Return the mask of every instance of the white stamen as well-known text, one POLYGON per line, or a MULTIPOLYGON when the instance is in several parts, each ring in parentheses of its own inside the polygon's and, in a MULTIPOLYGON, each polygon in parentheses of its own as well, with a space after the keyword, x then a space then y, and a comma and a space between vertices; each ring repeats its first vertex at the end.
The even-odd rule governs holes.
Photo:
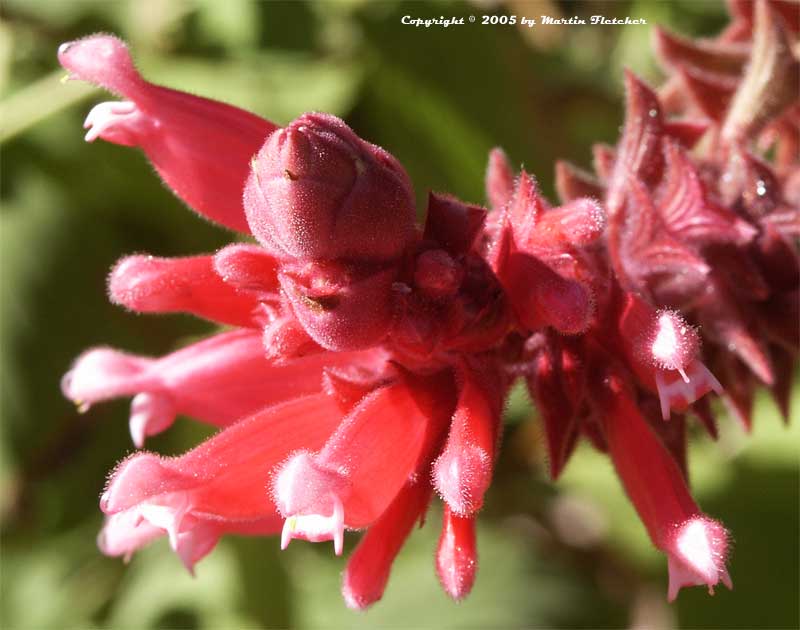
POLYGON ((694 361, 687 367, 688 373, 682 369, 678 370, 683 379, 667 382, 667 373, 661 370, 656 371, 655 378, 663 419, 668 420, 670 416, 670 409, 674 407, 682 407, 692 403, 710 390, 721 395, 724 390, 719 382, 703 363, 699 361, 694 361))
POLYGON ((126 129, 131 130, 136 122, 141 116, 136 104, 130 101, 116 101, 101 103, 95 106, 89 113, 84 123, 84 128, 88 130, 85 136, 85 141, 92 142, 106 132, 118 127, 122 130, 126 129))
POLYGON ((281 536, 281 549, 285 550, 293 538, 302 539, 311 542, 321 542, 333 540, 335 555, 341 555, 343 551, 344 527, 344 511, 340 498, 333 496, 333 512, 329 517, 318 514, 296 515, 289 516, 284 523, 281 536))

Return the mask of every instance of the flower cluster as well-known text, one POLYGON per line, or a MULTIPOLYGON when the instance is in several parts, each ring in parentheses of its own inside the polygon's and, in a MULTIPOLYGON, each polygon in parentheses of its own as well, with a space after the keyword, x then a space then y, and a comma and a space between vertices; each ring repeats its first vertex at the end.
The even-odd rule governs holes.
POLYGON ((139 255, 121 259, 108 278, 110 300, 138 313, 187 312, 230 328, 161 358, 145 358, 105 347, 81 355, 63 380, 64 394, 83 408, 114 397, 131 396, 130 432, 137 448, 183 414, 221 428, 212 438, 182 456, 166 458, 141 450, 121 462, 111 475, 99 504, 107 518, 98 542, 104 554, 126 556, 164 534, 189 570, 226 534, 280 535, 284 549, 292 540, 329 541, 342 554, 345 530, 365 530, 344 571, 342 592, 349 607, 365 608, 382 597, 393 560, 436 493, 445 505, 435 564, 444 590, 456 600, 469 594, 477 569, 476 517, 490 483, 501 437, 503 404, 514 381, 524 379, 544 424, 551 477, 558 477, 582 436, 609 456, 654 545, 668 556, 670 600, 684 585, 731 586, 726 566, 729 538, 724 526, 704 514, 691 497, 686 480, 686 421, 693 415, 715 436, 715 418, 706 393, 715 392, 747 426, 755 384, 770 386, 785 413, 797 344, 799 200, 800 196, 798 66, 791 38, 798 32, 797 16, 783 11, 782 2, 731 2, 735 21, 718 39, 695 42, 656 30, 656 49, 670 78, 658 92, 628 72, 626 121, 617 147, 595 146, 595 175, 560 162, 555 173, 562 206, 548 204, 527 172, 515 173, 500 149, 491 152, 486 180, 489 211, 447 195, 429 194, 424 225, 417 226, 415 197, 407 174, 392 154, 360 138, 338 117, 305 113, 284 128, 233 107, 151 84, 138 75, 125 45, 113 36, 97 35, 61 46, 58 58, 71 77, 97 83, 127 100, 97 105, 86 118, 87 137, 142 149, 166 184, 201 216, 255 239, 205 255, 168 259, 139 255))

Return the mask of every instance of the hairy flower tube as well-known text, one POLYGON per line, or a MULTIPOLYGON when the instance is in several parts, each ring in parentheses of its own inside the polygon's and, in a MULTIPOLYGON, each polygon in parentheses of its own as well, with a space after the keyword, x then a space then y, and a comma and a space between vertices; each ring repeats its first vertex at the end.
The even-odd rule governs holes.
POLYGON ((283 549, 294 540, 327 541, 342 555, 347 531, 364 531, 343 572, 342 593, 347 606, 364 609, 383 597, 394 559, 436 495, 444 505, 435 568, 445 593, 458 601, 468 595, 479 574, 476 529, 502 443, 502 408, 515 381, 525 384, 540 412, 551 477, 558 478, 582 436, 608 455, 654 546, 667 556, 670 600, 685 586, 732 586, 728 570, 730 536, 722 524, 702 512, 687 487, 685 425, 694 416, 715 437, 717 424, 707 396, 716 394, 748 428, 755 385, 768 386, 787 415, 789 384, 797 355, 800 102, 785 78, 798 73, 793 44, 798 28, 773 2, 732 3, 734 23, 719 38, 696 42, 656 29, 654 46, 670 78, 658 91, 627 72, 625 124, 617 146, 595 146, 595 175, 561 161, 555 168, 560 207, 545 201, 532 175, 514 170, 500 148, 491 151, 486 177, 488 209, 439 193, 429 194, 425 223, 417 225, 414 191, 402 164, 330 114, 306 113, 282 127, 236 108, 153 85, 139 75, 124 43, 112 36, 96 35, 61 46, 58 59, 72 77, 102 85, 126 100, 97 105, 87 117, 87 138, 141 148, 165 183, 198 214, 255 239, 203 255, 172 259, 141 255, 121 259, 107 282, 111 300, 137 313, 189 313, 231 328, 157 359, 101 347, 83 353, 62 380, 63 393, 82 408, 116 397, 132 397, 130 432, 138 449, 182 414, 220 428, 210 439, 177 458, 138 450, 111 473, 99 506, 107 517, 98 544, 105 554, 125 557, 162 535, 190 570, 227 534, 275 535, 283 549))

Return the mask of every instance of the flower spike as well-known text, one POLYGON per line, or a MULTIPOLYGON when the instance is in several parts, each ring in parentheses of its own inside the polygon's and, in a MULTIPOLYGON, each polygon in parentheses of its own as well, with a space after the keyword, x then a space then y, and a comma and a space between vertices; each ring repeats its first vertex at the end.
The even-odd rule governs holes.
POLYGON ((158 359, 98 347, 81 355, 64 378, 61 389, 83 410, 102 400, 132 396, 129 430, 137 447, 185 414, 219 428, 218 433, 182 456, 166 457, 140 451, 123 460, 111 474, 99 505, 107 518, 97 542, 103 553, 125 557, 163 536, 190 572, 225 534, 276 535, 285 549, 293 539, 332 541, 335 554, 344 553, 344 530, 365 530, 343 573, 342 594, 349 608, 365 609, 383 597, 396 556, 436 492, 443 501, 443 523, 434 561, 442 588, 456 601, 469 595, 477 572, 476 520, 491 482, 500 445, 502 410, 515 380, 524 380, 539 412, 551 478, 558 478, 582 437, 609 457, 653 544, 667 556, 670 601, 686 586, 732 586, 727 566, 731 540, 723 525, 701 512, 687 488, 687 423, 695 417, 717 438, 713 391, 749 431, 758 383, 768 386, 785 416, 798 355, 800 191, 797 33, 800 27, 796 0, 728 0, 733 22, 720 36, 696 41, 656 29, 654 46, 668 79, 657 91, 627 71, 625 124, 617 144, 593 146, 596 177, 564 162, 556 164, 556 187, 563 205, 552 205, 525 170, 516 175, 502 149, 492 149, 485 177, 487 210, 443 193, 429 193, 425 224, 416 223, 415 194, 405 169, 390 153, 360 138, 344 121, 325 113, 304 113, 283 128, 230 106, 152 85, 139 75, 123 42, 99 34, 61 47, 58 58, 71 75, 119 93, 122 101, 97 105, 86 118, 86 139, 141 147, 169 187, 205 217, 254 236, 255 242, 230 244, 214 254, 170 259, 147 256, 125 257, 110 274, 108 289, 112 301, 140 313, 185 312, 232 327, 158 359))

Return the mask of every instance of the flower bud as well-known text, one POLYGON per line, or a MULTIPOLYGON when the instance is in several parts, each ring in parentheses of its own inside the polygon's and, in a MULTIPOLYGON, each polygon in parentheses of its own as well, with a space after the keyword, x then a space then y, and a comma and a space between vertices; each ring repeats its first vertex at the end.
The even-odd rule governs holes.
POLYGON ((500 210, 508 204, 512 197, 514 190, 514 182, 515 178, 512 166, 509 162, 508 158, 502 149, 495 147, 490 151, 485 180, 487 196, 491 209, 496 210, 500 210))
POLYGON ((436 569, 441 584, 446 593, 457 602, 463 599, 470 593, 474 583, 477 569, 477 554, 474 516, 463 517, 453 513, 449 508, 445 506, 442 529, 436 553, 436 569))
POLYGON ((186 312, 212 321, 244 327, 257 327, 266 317, 261 303, 254 295, 239 291, 214 269, 214 257, 208 255, 177 258, 162 258, 145 255, 127 256, 117 263, 108 279, 108 290, 111 301, 137 312, 148 313, 163 313, 186 312))
POLYGON ((434 463, 432 469, 432 480, 437 491, 449 509, 458 516, 469 516, 481 509, 484 495, 491 482, 499 428, 500 408, 492 404, 489 394, 481 383, 480 374, 472 370, 462 369, 460 374, 463 384, 452 420, 448 437, 440 455, 434 463))
POLYGON ((376 345, 389 332, 393 317, 391 286, 397 271, 392 268, 373 269, 372 265, 366 266, 345 265, 333 262, 298 263, 284 265, 279 275, 281 285, 290 302, 296 318, 311 338, 322 347, 337 351, 361 349, 376 345))
POLYGON ((427 250, 418 256, 414 273, 415 286, 426 295, 435 298, 447 298, 452 296, 459 290, 464 274, 463 270, 453 258, 442 249, 427 250))
POLYGON ((303 114, 285 128, 272 133, 254 160, 244 195, 247 219, 253 233, 262 245, 279 258, 324 259, 347 259, 384 261, 398 258, 414 235, 415 207, 413 194, 407 174, 395 159, 383 149, 362 140, 341 120, 328 114, 303 114))

